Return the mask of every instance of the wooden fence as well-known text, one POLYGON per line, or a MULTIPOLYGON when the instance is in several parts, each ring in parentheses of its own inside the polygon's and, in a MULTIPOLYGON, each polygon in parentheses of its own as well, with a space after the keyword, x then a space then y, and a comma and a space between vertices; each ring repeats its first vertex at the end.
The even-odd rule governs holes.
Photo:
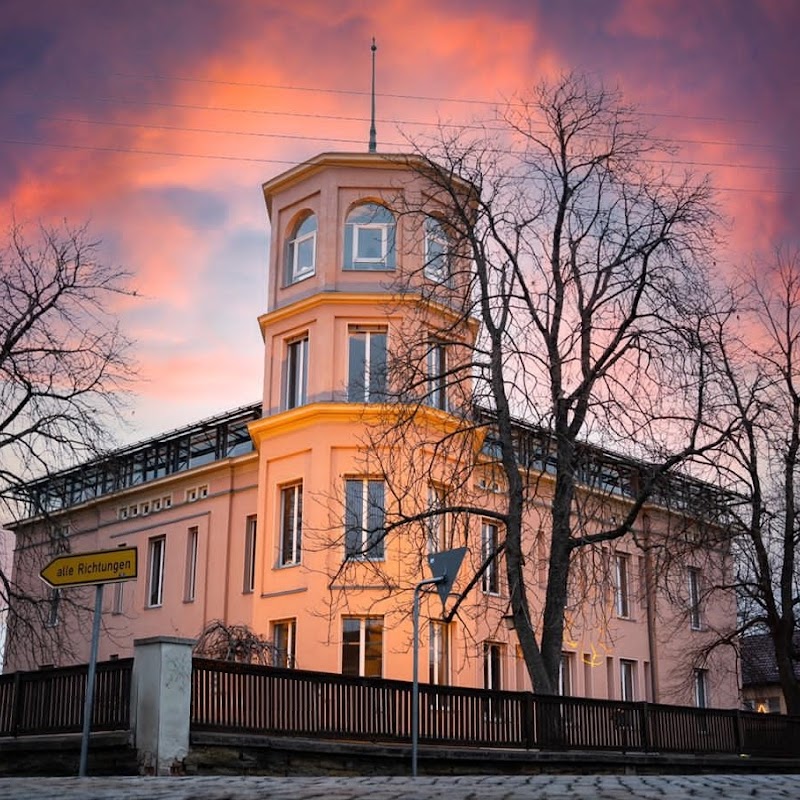
MULTIPOLYGON (((86 687, 88 675, 88 664, 70 667, 51 668, 28 672, 18 672, 0 676, 0 736, 13 736, 80 732, 82 728, 86 687)), ((131 686, 133 659, 121 659, 96 664, 95 691, 91 726, 93 731, 124 730, 130 727, 131 686)))
MULTIPOLYGON (((697 753, 727 753, 777 757, 800 757, 800 718, 744 712, 542 695, 523 692, 501 692, 421 684, 419 695, 419 739, 421 743, 458 746, 697 753)), ((347 677, 341 675, 194 659, 191 694, 191 729, 388 742, 410 742, 412 683, 347 677)))

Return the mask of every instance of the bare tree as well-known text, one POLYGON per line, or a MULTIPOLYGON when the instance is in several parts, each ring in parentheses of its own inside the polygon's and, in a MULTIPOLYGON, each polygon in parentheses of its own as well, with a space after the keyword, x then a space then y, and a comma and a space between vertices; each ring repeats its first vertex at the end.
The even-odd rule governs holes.
MULTIPOLYGON (((494 581, 500 557, 504 559, 514 626, 534 687, 545 694, 556 691, 568 607, 608 588, 608 571, 600 547, 627 535, 643 537, 640 513, 655 491, 666 503, 672 472, 725 437, 715 408, 725 400, 707 376, 713 356, 701 334, 708 292, 704 265, 714 244, 715 209, 708 181, 669 169, 669 153, 617 94, 570 74, 556 84, 539 86, 531 99, 514 101, 486 128, 441 129, 437 141, 415 144, 409 164, 427 182, 421 198, 395 197, 391 205, 416 229, 417 270, 405 265, 395 290, 406 313, 391 332, 385 415, 363 442, 367 472, 386 475, 387 511, 380 534, 364 537, 364 551, 339 571, 366 569, 364 556, 397 534, 405 557, 420 564, 445 517, 450 530, 435 546, 463 544, 475 517, 490 521, 483 538, 498 536, 473 555, 472 570, 457 608, 480 583, 494 581), (554 478, 553 490, 543 487, 542 475, 554 478)), ((397 573, 382 574, 387 596, 397 591, 397 573)), ((369 567, 378 574, 384 569, 378 560, 369 567)))
POLYGON ((721 479, 737 492, 739 502, 731 508, 736 513, 735 574, 727 588, 736 590, 739 602, 739 625, 719 638, 727 642, 749 633, 767 633, 772 643, 781 687, 788 713, 800 715, 800 682, 797 677, 800 654, 798 647, 798 609, 800 605, 800 518, 798 508, 798 472, 800 468, 800 252, 778 251, 772 264, 756 264, 742 287, 737 313, 720 316, 716 328, 722 369, 738 418, 737 435, 730 440, 715 463, 721 479))
MULTIPOLYGON (((57 508, 36 502, 26 491, 27 483, 106 451, 112 443, 109 423, 117 418, 119 404, 133 375, 130 343, 121 331, 111 305, 116 298, 133 293, 127 288, 129 274, 98 259, 99 244, 90 238, 86 226, 71 227, 66 224, 59 228, 41 226, 33 237, 16 223, 9 228, 6 244, 0 252, 0 509, 5 517, 16 520, 34 517, 40 520, 33 533, 26 528, 17 530, 17 545, 22 553, 33 543, 55 554, 70 549, 63 520, 53 515, 57 508)), ((0 601, 8 610, 16 640, 30 644, 57 629, 47 623, 65 600, 57 595, 45 600, 13 581, 8 573, 0 574, 0 601)))

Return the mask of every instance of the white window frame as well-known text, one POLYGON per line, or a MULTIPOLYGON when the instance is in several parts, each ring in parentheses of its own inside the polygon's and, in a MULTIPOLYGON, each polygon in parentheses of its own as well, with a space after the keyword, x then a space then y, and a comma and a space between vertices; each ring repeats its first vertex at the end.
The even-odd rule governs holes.
POLYGON ((272 623, 272 640, 273 652, 272 665, 287 668, 294 668, 296 664, 296 618, 277 620, 272 623), (285 633, 286 644, 285 648, 280 647, 280 640, 285 633), (278 664, 279 655, 286 660, 284 664, 278 664), (283 633, 280 636, 279 631, 283 633))
POLYGON ((631 556, 627 553, 617 552, 614 554, 615 576, 615 609, 617 617, 623 619, 631 619, 631 594, 630 590, 631 568, 631 556))
POLYGON ((709 677, 708 670, 703 668, 697 668, 693 670, 694 698, 696 708, 710 708, 709 697, 709 677))
POLYGON ((388 360, 388 329, 383 326, 365 326, 353 325, 348 328, 348 360, 347 369, 348 373, 347 394, 348 402, 379 402, 385 398, 388 387, 388 376, 386 372, 388 360), (372 359, 373 339, 376 335, 384 337, 383 360, 383 384, 376 389, 377 396, 373 397, 371 389, 373 368, 372 359), (351 349, 355 340, 364 336, 364 359, 358 366, 359 371, 357 375, 353 374, 353 369, 351 349))
POLYGON ((370 501, 369 497, 371 485, 380 484, 382 488, 382 506, 380 510, 381 522, 385 521, 386 481, 382 478, 378 479, 366 477, 347 477, 345 481, 345 558, 349 560, 368 560, 377 561, 385 559, 385 542, 382 534, 380 540, 371 548, 369 538, 370 532, 369 523, 370 501), (358 549, 351 548, 349 538, 350 531, 349 520, 350 515, 358 515, 358 528, 360 532, 359 545, 358 549), (356 483, 361 484, 361 501, 359 509, 350 508, 350 495, 349 486, 356 483))
POLYGON ((428 401, 432 407, 445 411, 449 409, 447 390, 447 347, 442 341, 432 340, 428 344, 427 359, 426 357, 428 401))
POLYGON ((256 575, 256 556, 258 532, 257 519, 257 515, 249 515, 246 519, 246 524, 244 542, 243 577, 242 591, 246 594, 254 592, 256 575))
MULTIPOLYGON (((440 512, 431 515, 426 521, 428 554, 434 554, 446 546, 448 531, 448 522, 446 514, 440 512)), ((435 484, 430 484, 428 488, 428 510, 433 512, 443 508, 446 502, 446 493, 444 488, 435 484)))
POLYGON ((558 679, 557 693, 561 696, 572 696, 574 683, 574 668, 575 658, 573 653, 567 652, 562 652, 560 657, 558 679))
POLYGON ((450 632, 451 626, 446 622, 439 620, 429 620, 429 683, 435 685, 451 685, 451 651, 450 632))
POLYGON ((345 271, 377 271, 381 270, 392 271, 396 268, 396 254, 392 252, 397 243, 392 241, 392 237, 397 235, 397 222, 394 214, 387 207, 373 201, 367 201, 351 208, 345 221, 345 271), (359 256, 359 241, 361 233, 369 232, 371 239, 375 231, 379 232, 380 256, 359 256), (379 215, 386 218, 382 221, 378 219, 379 215))
POLYGON ((301 563, 303 491, 303 481, 298 481, 280 487, 280 500, 279 504, 280 516, 279 533, 280 537, 278 559, 279 566, 292 566, 301 563), (287 502, 291 504, 291 514, 287 520, 287 502), (287 530, 287 521, 290 523, 287 530))
POLYGON ((313 276, 316 270, 316 244, 318 225, 316 216, 312 213, 303 218, 295 227, 292 237, 287 242, 287 284, 292 285, 313 276), (299 267, 298 260, 301 244, 311 240, 312 248, 311 266, 299 267), (315 226, 312 231, 297 235, 301 229, 310 219, 314 220, 315 226))
POLYGON ((482 590, 485 594, 500 595, 500 574, 497 553, 499 546, 500 529, 497 521, 484 519, 481 522, 481 537, 483 561, 487 560, 492 554, 496 555, 488 564, 481 577, 482 590))
POLYGON ((449 247, 450 243, 440 221, 434 217, 428 216, 425 221, 424 226, 425 253, 424 276, 432 281, 442 284, 448 283, 450 278, 449 247), (431 243, 437 244, 439 250, 432 252, 431 243), (438 262, 440 266, 435 266, 438 262))
POLYGON ((492 641, 485 641, 483 644, 483 667, 484 689, 495 691, 502 691, 503 687, 503 672, 504 650, 503 644, 492 641))
POLYGON ((190 526, 187 531, 187 542, 185 572, 184 597, 184 602, 188 603, 196 601, 198 547, 199 539, 199 530, 198 526, 190 526))
POLYGON ((164 592, 165 564, 166 536, 162 535, 148 539, 148 568, 147 601, 147 608, 155 608, 163 606, 164 592))
POLYGON ((125 583, 121 581, 114 583, 114 590, 112 598, 112 606, 111 611, 112 615, 119 615, 123 613, 124 607, 124 589, 125 583))
POLYGON ((309 336, 307 332, 295 337, 286 341, 286 368, 284 394, 284 409, 288 410, 305 405, 307 401, 309 336))
POLYGON ((701 607, 701 569, 694 567, 689 567, 687 571, 688 595, 688 605, 689 621, 691 630, 698 631, 702 630, 703 626, 701 607))
POLYGON ((389 248, 389 223, 351 223, 353 227, 353 264, 385 264, 387 259, 389 248), (359 249, 359 239, 362 231, 367 232, 378 231, 380 234, 380 239, 381 255, 377 257, 360 256, 358 253, 359 249))
POLYGON ((620 659, 619 665, 620 667, 620 700, 631 702, 636 702, 637 690, 636 684, 637 680, 637 661, 628 659, 620 659))
POLYGON ((380 675, 368 677, 382 677, 383 673, 384 659, 384 648, 385 644, 384 635, 385 630, 384 619, 382 616, 366 616, 362 617, 346 616, 342 618, 342 671, 344 675, 344 629, 346 621, 357 621, 359 626, 358 659, 358 677, 366 677, 366 671, 367 629, 372 622, 379 622, 381 643, 380 664, 380 675))

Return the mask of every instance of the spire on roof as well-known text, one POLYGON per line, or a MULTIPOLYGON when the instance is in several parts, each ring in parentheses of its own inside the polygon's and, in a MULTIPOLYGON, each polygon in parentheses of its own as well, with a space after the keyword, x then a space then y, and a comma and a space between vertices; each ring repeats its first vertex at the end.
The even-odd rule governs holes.
POLYGON ((372 73, 371 96, 371 122, 369 136, 368 152, 375 153, 377 148, 376 143, 375 110, 375 55, 377 48, 374 36, 371 44, 372 62, 372 73))

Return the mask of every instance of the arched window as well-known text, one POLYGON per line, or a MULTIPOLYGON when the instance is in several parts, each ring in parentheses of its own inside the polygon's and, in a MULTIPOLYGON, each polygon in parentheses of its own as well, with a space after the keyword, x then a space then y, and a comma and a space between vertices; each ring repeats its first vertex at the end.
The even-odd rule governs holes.
POLYGON ((447 283, 450 278, 449 255, 449 241, 441 223, 436 218, 428 216, 425 221, 425 255, 424 276, 439 283, 447 283))
POLYGON ((287 242, 286 251, 285 280, 287 285, 297 282, 311 276, 315 273, 317 217, 313 214, 309 214, 298 223, 287 242))
POLYGON ((345 224, 344 270, 395 270, 395 241, 396 223, 393 215, 386 207, 373 203, 365 203, 352 209, 348 215, 345 224))

